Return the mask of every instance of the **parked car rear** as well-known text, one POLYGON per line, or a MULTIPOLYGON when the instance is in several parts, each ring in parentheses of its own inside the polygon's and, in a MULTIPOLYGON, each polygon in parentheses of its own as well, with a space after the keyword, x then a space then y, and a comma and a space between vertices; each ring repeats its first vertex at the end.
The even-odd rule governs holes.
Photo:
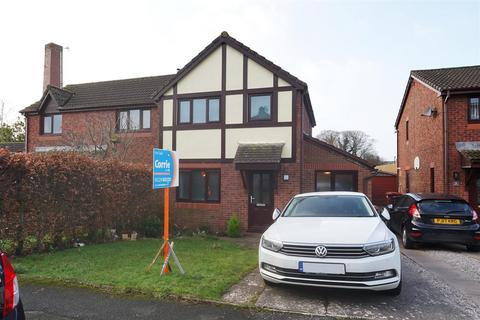
POLYGON ((0 320, 21 320, 25 319, 23 307, 20 297, 19 288, 17 278, 14 270, 7 257, 4 253, 0 253, 0 320))
POLYGON ((389 212, 391 216, 389 223, 389 227, 401 235, 402 239, 402 243, 405 248, 413 248, 416 243, 456 243, 466 245, 467 249, 471 251, 480 251, 480 228, 478 215, 472 207, 463 199, 452 195, 409 193, 393 199, 393 204, 387 206, 389 212))

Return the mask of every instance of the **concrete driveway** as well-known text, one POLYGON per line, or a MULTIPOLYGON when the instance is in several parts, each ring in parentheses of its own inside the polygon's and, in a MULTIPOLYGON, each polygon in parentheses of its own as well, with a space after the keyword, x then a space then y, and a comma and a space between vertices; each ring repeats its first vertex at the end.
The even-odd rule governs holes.
MULTIPOLYGON (((250 289, 250 298, 244 298, 244 303, 249 302, 259 307, 313 315, 337 317, 353 317, 373 319, 480 319, 480 253, 470 253, 465 251, 464 247, 456 246, 437 246, 435 247, 425 247, 415 250, 402 250, 403 282, 402 294, 397 297, 389 297, 380 293, 349 290, 341 290, 288 286, 270 286, 264 287, 257 271, 244 280, 244 286, 250 289)), ((243 287, 239 284, 223 297, 228 301, 241 301, 238 291, 243 287)))

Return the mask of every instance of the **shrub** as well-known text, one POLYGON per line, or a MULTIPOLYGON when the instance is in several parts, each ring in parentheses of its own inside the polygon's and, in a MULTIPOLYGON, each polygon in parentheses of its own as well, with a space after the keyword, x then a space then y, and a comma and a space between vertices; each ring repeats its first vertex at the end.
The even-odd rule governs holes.
POLYGON ((143 235, 143 236, 152 238, 161 237, 163 233, 163 221, 160 217, 155 215, 151 215, 143 219, 143 220, 139 225, 137 228, 137 232, 143 235))
MULTIPOLYGON (((5 149, 0 149, 0 227, 0 239, 10 239, 17 243, 22 253, 27 254, 39 249, 62 248, 70 247, 77 239, 82 242, 93 243, 112 239, 110 229, 130 232, 136 228, 138 222, 160 211, 164 204, 158 198, 158 193, 151 189, 151 170, 145 165, 120 162, 115 160, 99 160, 77 153, 11 153, 5 149)), ((161 222, 155 221, 155 226, 148 226, 157 236, 161 231, 161 222)))
POLYGON ((54 240, 51 234, 45 234, 41 240, 40 244, 41 246, 41 251, 52 251, 54 248, 54 240))
POLYGON ((6 239, 2 239, 4 240, 0 240, 0 250, 10 256, 11 255, 15 254, 17 248, 17 244, 14 240, 6 239))
POLYGON ((38 239, 34 236, 28 236, 23 240, 22 244, 22 248, 21 252, 23 255, 27 255, 33 252, 37 249, 38 241, 38 239))
POLYGON ((226 232, 229 237, 240 237, 241 228, 240 224, 240 220, 238 216, 239 215, 232 215, 229 220, 227 225, 227 229, 226 232))

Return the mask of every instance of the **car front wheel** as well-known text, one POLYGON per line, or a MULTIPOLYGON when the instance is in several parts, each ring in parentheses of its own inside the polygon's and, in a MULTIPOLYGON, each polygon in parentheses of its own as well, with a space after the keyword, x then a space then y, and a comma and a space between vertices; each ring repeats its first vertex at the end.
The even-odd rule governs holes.
POLYGON ((413 249, 414 247, 414 242, 408 238, 406 227, 403 227, 402 230, 402 244, 404 248, 409 249, 413 249))

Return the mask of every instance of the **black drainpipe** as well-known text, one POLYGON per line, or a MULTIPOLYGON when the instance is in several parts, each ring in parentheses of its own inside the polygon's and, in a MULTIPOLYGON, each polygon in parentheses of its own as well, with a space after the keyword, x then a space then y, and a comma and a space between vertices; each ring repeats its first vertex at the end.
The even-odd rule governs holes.
POLYGON ((447 91, 447 95, 446 95, 444 100, 443 101, 443 122, 444 120, 443 127, 444 153, 443 157, 444 165, 444 193, 448 193, 448 176, 449 178, 448 171, 448 112, 447 103, 450 96, 450 91, 447 91))

